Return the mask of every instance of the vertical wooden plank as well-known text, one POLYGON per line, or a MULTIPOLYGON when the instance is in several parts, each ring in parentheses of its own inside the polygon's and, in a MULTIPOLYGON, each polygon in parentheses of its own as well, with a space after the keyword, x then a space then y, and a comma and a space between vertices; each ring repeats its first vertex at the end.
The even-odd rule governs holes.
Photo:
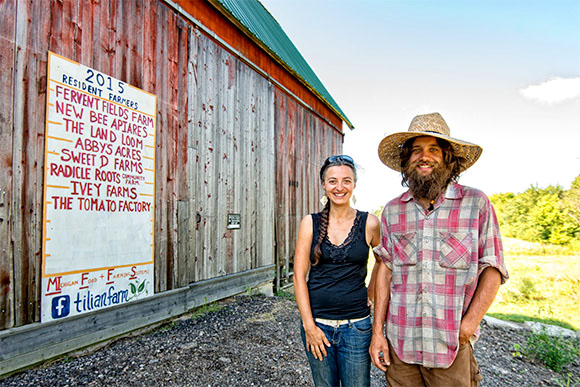
POLYGON ((145 9, 144 0, 134 0, 133 6, 131 11, 135 16, 135 24, 130 26, 130 30, 127 31, 128 36, 134 37, 128 41, 128 54, 129 60, 127 65, 129 74, 127 81, 129 83, 145 90, 144 75, 145 68, 144 61, 144 41, 151 38, 145 34, 145 20, 149 17, 145 13, 145 9))
POLYGON ((156 211, 156 258, 155 262, 157 291, 162 292, 168 289, 171 284, 170 276, 172 272, 169 266, 173 258, 172 239, 172 205, 170 201, 171 189, 171 178, 170 161, 171 147, 170 140, 171 136, 167 111, 168 85, 167 73, 163 69, 168 65, 165 59, 167 54, 167 11, 161 4, 151 4, 155 9, 157 19, 153 27, 158 43, 152 53, 153 77, 155 81, 155 87, 154 91, 158 99, 157 145, 156 166, 156 181, 159 185, 157 192, 158 197, 156 211))
POLYGON ((245 259, 240 268, 242 270, 246 270, 252 267, 252 261, 255 246, 252 237, 252 211, 254 204, 252 200, 253 194, 255 190, 255 183, 252 172, 256 168, 252 161, 254 141, 251 123, 251 103, 253 96, 253 91, 250 75, 242 65, 241 70, 242 75, 240 84, 241 92, 241 124, 242 134, 245 139, 243 150, 242 161, 246 168, 243 172, 244 180, 242 197, 246 204, 246 207, 243 212, 242 227, 246 248, 245 259))
MULTIPOLYGON (((189 220, 189 202, 181 199, 177 204, 177 229, 178 233, 177 256, 181 261, 190 254, 189 247, 190 246, 188 238, 189 220)), ((188 280, 188 273, 184 266, 186 266, 185 261, 179 263, 175 266, 182 269, 180 270, 176 270, 173 274, 175 283, 175 287, 181 287, 186 285, 188 280)))
POLYGON ((275 264, 275 224, 274 220, 275 196, 275 171, 272 167, 275 163, 275 151, 274 114, 274 86, 268 82, 267 95, 264 101, 264 105, 265 116, 268 120, 264 122, 264 128, 268 143, 267 156, 263 158, 263 163, 262 170, 267 174, 268 184, 264 191, 271 193, 267 196, 271 199, 267 201, 261 217, 269 222, 266 225, 268 229, 264 231, 268 238, 262 239, 262 252, 259 257, 262 257, 261 265, 275 264))
POLYGON ((289 246, 290 241, 288 224, 289 214, 288 197, 287 195, 289 187, 286 183, 288 180, 288 165, 289 163, 287 145, 287 117, 288 99, 286 94, 276 88, 275 91, 275 112, 276 142, 275 146, 276 152, 276 162, 275 166, 276 172, 276 217, 278 224, 276 230, 276 244, 277 248, 276 257, 278 261, 277 268, 282 284, 286 281, 288 268, 289 246))
POLYGON ((164 205, 162 194, 164 190, 161 170, 162 148, 162 124, 161 111, 162 101, 161 96, 157 94, 157 87, 158 81, 156 77, 157 66, 156 59, 157 46, 159 45, 159 38, 157 34, 158 14, 158 3, 150 1, 145 1, 144 6, 143 29, 143 79, 142 84, 144 90, 157 96, 156 117, 156 150, 155 185, 154 238, 154 288, 155 292, 160 292, 162 288, 161 285, 164 272, 163 256, 160 251, 164 251, 161 234, 164 229, 161 220, 161 216, 164 205))
POLYGON ((72 23, 74 24, 74 48, 73 56, 71 59, 89 67, 94 67, 92 62, 93 56, 94 41, 93 34, 93 20, 95 17, 95 7, 91 0, 77 0, 76 5, 76 9, 73 13, 72 23))
POLYGON ((11 240, 11 235, 13 184, 13 166, 12 162, 13 144, 13 121, 12 106, 14 95, 14 86, 15 36, 16 4, 12 1, 0 2, 0 13, 3 21, 0 25, 0 77, 0 122, 0 143, 4 145, 0 147, 0 329, 5 329, 14 326, 14 291, 15 287, 14 278, 13 254, 11 240))
POLYGON ((210 278, 215 274, 215 267, 211 239, 215 212, 214 203, 211 199, 215 192, 213 169, 214 171, 213 160, 211 156, 214 146, 211 135, 212 125, 212 112, 211 107, 213 103, 210 93, 214 90, 213 79, 213 51, 208 39, 201 35, 198 38, 197 70, 198 92, 197 105, 194 109, 198 123, 198 129, 196 133, 196 142, 199 160, 198 191, 197 207, 201 217, 197 230, 196 241, 198 265, 198 280, 210 278))
POLYGON ((308 160, 308 155, 307 153, 309 144, 307 141, 307 136, 311 129, 309 125, 311 121, 309 113, 300 106, 297 105, 297 117, 299 117, 297 125, 299 131, 297 135, 296 145, 298 157, 297 158, 296 175, 295 182, 298 186, 292 186, 292 191, 296 199, 296 207, 292 214, 294 218, 297 217, 301 217, 308 213, 313 212, 308 208, 306 199, 309 190, 305 188, 305 184, 310 174, 316 174, 316 169, 310 169, 307 164, 308 160))
POLYGON ((211 131, 215 138, 212 155, 214 166, 215 191, 209 200, 214 201, 215 214, 215 234, 216 238, 213 243, 216 268, 219 277, 228 273, 228 265, 231 270, 231 231, 226 230, 226 217, 229 210, 227 207, 225 187, 223 183, 224 176, 228 174, 228 166, 227 158, 222 157, 227 153, 227 139, 224 132, 221 107, 224 89, 224 77, 223 52, 219 47, 214 46, 214 76, 215 86, 212 103, 210 109, 213 119, 213 126, 211 131))
POLYGON ((189 34, 188 77, 188 102, 187 106, 188 114, 188 150, 189 154, 188 163, 188 168, 190 215, 191 238, 190 243, 191 258, 188 262, 187 270, 192 272, 189 277, 191 282, 197 281, 200 276, 200 270, 198 241, 199 229, 201 219, 201 215, 199 211, 198 198, 199 187, 202 183, 197 172, 200 168, 198 149, 198 135, 201 125, 199 114, 199 110, 197 109, 199 96, 198 75, 199 30, 192 28, 189 34))
MULTIPOLYGON (((246 217, 245 210, 247 203, 243 197, 247 183, 245 175, 246 167, 244 163, 243 155, 245 150, 244 145, 247 139, 244 134, 242 129, 240 95, 239 90, 243 77, 242 72, 243 64, 231 55, 228 60, 228 92, 229 98, 228 103, 228 107, 230 126, 230 130, 232 138, 232 159, 233 161, 232 174, 230 183, 232 207, 235 209, 235 213, 240 213, 244 222, 246 217)), ((242 223, 241 229, 237 230, 234 235, 236 244, 234 248, 234 264, 236 272, 242 271, 248 256, 248 250, 246 240, 247 229, 245 229, 245 225, 242 223)))
POLYGON ((267 197, 262 196, 263 192, 263 186, 265 182, 260 180, 260 167, 259 162, 262 151, 262 145, 266 145, 261 142, 262 128, 259 128, 258 120, 259 108, 259 99, 261 95, 261 90, 259 86, 260 80, 253 71, 251 77, 252 93, 249 107, 250 119, 250 129, 252 136, 251 159, 250 159, 252 167, 251 170, 253 186, 250 190, 252 204, 249 228, 251 230, 252 252, 250 259, 250 267, 254 268, 258 267, 258 249, 260 237, 267 237, 259 232, 262 220, 258 216, 258 209, 259 205, 258 200, 267 200, 267 197))
POLYGON ((174 14, 164 7, 164 16, 167 20, 167 27, 165 33, 165 46, 166 56, 163 62, 161 56, 158 60, 158 66, 164 73, 165 98, 166 104, 165 109, 166 121, 167 149, 167 180, 166 201, 168 209, 167 214, 167 255, 166 290, 174 288, 175 284, 174 278, 177 249, 177 203, 178 159, 178 139, 177 88, 178 84, 176 82, 178 72, 177 67, 178 58, 177 47, 179 43, 178 20, 174 14), (165 65, 159 65, 161 63, 165 65))
POLYGON ((204 135, 206 130, 204 121, 202 108, 206 90, 204 86, 205 84, 205 63, 204 58, 206 49, 203 43, 206 42, 196 28, 191 36, 191 49, 190 53, 191 69, 191 75, 190 77, 192 85, 190 99, 189 115, 192 117, 190 146, 193 150, 195 154, 195 174, 192 174, 193 182, 192 192, 195 203, 195 209, 196 223, 195 232, 194 269, 195 267, 194 280, 197 281, 203 279, 206 271, 205 249, 203 235, 207 221, 205 217, 205 203, 203 196, 208 184, 206 179, 205 142, 204 135))
POLYGON ((49 37, 50 13, 35 4, 19 2, 17 10, 16 41, 16 60, 14 84, 14 100, 13 173, 12 211, 14 244, 14 273, 17 286, 15 296, 18 301, 15 306, 16 326, 39 320, 40 301, 41 233, 41 221, 42 195, 45 109, 46 98, 47 44, 49 37), (36 23, 28 23, 32 19, 36 23))
POLYGON ((214 44, 208 40, 205 46, 205 80, 206 86, 204 98, 201 108, 204 115, 204 135, 205 143, 202 149, 205 154, 205 163, 204 167, 206 186, 206 190, 202 197, 205 202, 204 218, 208 220, 204 232, 205 265, 206 273, 204 279, 218 276, 219 272, 216 254, 218 250, 216 247, 217 236, 216 232, 217 224, 216 209, 217 185, 217 173, 218 169, 215 162, 214 153, 216 149, 215 122, 214 111, 216 88, 216 71, 217 65, 216 52, 216 48, 214 44))
POLYGON ((255 170, 255 165, 253 161, 254 145, 255 142, 254 133, 251 123, 251 114, 253 95, 254 91, 251 82, 251 75, 243 65, 241 71, 242 75, 240 87, 242 90, 241 125, 243 131, 242 135, 245 137, 244 152, 241 160, 246 167, 244 174, 243 197, 246 204, 243 214, 242 225, 247 252, 243 263, 240 268, 242 270, 247 270, 251 268, 255 254, 255 239, 252 238, 253 234, 253 211, 255 203, 252 200, 256 190, 256 183, 253 174, 255 170))
POLYGON ((177 39, 175 43, 176 55, 176 60, 174 85, 176 92, 176 98, 174 102, 174 108, 175 118, 177 122, 176 135, 177 157, 176 164, 177 172, 176 187, 177 197, 181 200, 187 199, 189 194, 189 183, 184 166, 189 162, 188 143, 188 111, 187 107, 188 95, 188 85, 189 39, 191 27, 186 24, 183 20, 177 19, 178 24, 177 29, 177 39))
POLYGON ((14 119, 12 151, 12 171, 13 183, 11 216, 12 220, 11 229, 14 241, 13 257, 14 261, 15 311, 15 325, 22 325, 28 321, 29 315, 27 305, 29 301, 27 287, 29 266, 26 257, 26 242, 24 236, 24 216, 23 211, 25 204, 25 199, 22 188, 25 180, 24 155, 24 118, 25 94, 22 86, 25 75, 27 57, 26 42, 28 38, 28 32, 25 22, 30 11, 25 4, 18 3, 16 25, 16 52, 14 75, 14 98, 13 113, 14 119))
MULTIPOLYGON (((223 74, 220 108, 219 109, 222 116, 222 132, 225 138, 227 138, 226 149, 223 157, 227 157, 228 163, 228 169, 227 173, 224 177, 225 205, 227 209, 227 213, 241 213, 242 208, 235 195, 238 185, 238 177, 237 172, 238 168, 237 155, 237 139, 235 131, 235 86, 237 63, 236 59, 230 54, 224 51, 222 54, 223 74)), ((226 273, 232 273, 239 272, 240 248, 244 244, 241 235, 240 230, 226 230, 227 242, 226 251, 227 258, 226 273)))
POLYGON ((239 263, 239 270, 246 270, 249 266, 249 261, 251 254, 251 243, 248 236, 250 232, 249 225, 250 218, 249 211, 249 191, 252 185, 249 174, 251 166, 249 163, 251 142, 250 132, 248 126, 248 113, 247 102, 250 97, 249 83, 248 74, 244 71, 244 67, 241 63, 238 67, 237 90, 238 109, 240 148, 239 159, 238 161, 243 167, 240 174, 240 189, 239 194, 240 200, 243 205, 240 233, 243 241, 244 247, 243 257, 239 263))
MULTIPOLYGON (((188 203, 189 197, 189 175, 187 166, 189 154, 188 147, 188 113, 187 104, 188 92, 187 88, 188 80, 189 27, 178 18, 177 31, 177 37, 174 48, 176 62, 174 76, 175 99, 173 103, 173 111, 175 124, 176 167, 175 192, 174 199, 188 203)), ((190 236, 194 228, 190 228, 190 223, 186 222, 185 227, 177 229, 177 251, 175 255, 174 274, 174 288, 185 286, 190 282, 190 273, 187 269, 191 253, 190 247, 190 236), (180 254, 184 249, 186 254, 180 254)), ((178 222, 179 220, 179 207, 178 209, 178 222)), ((189 215, 189 204, 187 210, 189 215)))
POLYGON ((156 44, 151 54, 153 70, 152 75, 155 84, 154 91, 158 99, 157 113, 158 121, 157 131, 158 135, 157 144, 156 171, 158 186, 157 190, 156 227, 156 277, 159 293, 167 290, 171 284, 170 277, 172 272, 170 265, 173 258, 172 254, 171 213, 172 208, 169 199, 171 194, 170 157, 171 150, 170 141, 170 129, 167 111, 168 85, 167 73, 163 70, 168 64, 166 59, 167 51, 167 11, 160 3, 155 3, 152 7, 156 16, 155 23, 152 27, 153 33, 156 37, 156 44))
POLYGON ((273 86, 268 83, 267 88, 263 89, 261 107, 260 121, 262 150, 260 160, 260 175, 258 178, 264 186, 262 188, 262 196, 269 198, 266 200, 258 200, 258 217, 261 221, 260 223, 264 228, 258 232, 257 240, 261 245, 257 253, 258 257, 258 267, 275 263, 275 236, 274 232, 275 226, 274 220, 275 186, 275 170, 271 169, 275 162, 274 152, 275 146, 275 140, 273 115, 274 105, 273 86))
POLYGON ((234 187, 229 185, 230 176, 234 174, 233 144, 232 129, 228 107, 230 103, 232 92, 230 85, 230 63, 234 66, 232 56, 223 50, 219 50, 219 70, 217 76, 218 85, 216 102, 217 122, 216 133, 219 137, 219 151, 216 155, 222 165, 218 174, 219 191, 217 200, 221 209, 218 214, 219 218, 217 236, 222 250, 218 252, 220 263, 220 271, 227 275, 238 271, 237 263, 237 255, 235 249, 241 230, 227 230, 227 214, 232 213, 240 213, 240 209, 234 206, 234 187))
POLYGON ((206 212, 207 208, 205 202, 209 183, 207 179, 207 164, 206 155, 207 151, 205 135, 207 132, 207 123, 204 118, 205 111, 203 111, 204 103, 207 91, 206 82, 207 75, 206 62, 207 48, 205 45, 205 41, 198 31, 197 38, 197 42, 198 48, 196 58, 196 63, 194 67, 197 81, 197 85, 196 90, 197 96, 193 110, 195 115, 195 144, 197 151, 197 158, 198 162, 197 169, 198 173, 196 195, 196 201, 197 213, 199 213, 199 221, 196 227, 196 279, 201 280, 207 277, 207 256, 204 236, 207 223, 206 212))
MULTIPOLYGON (((156 52, 158 41, 156 33, 157 15, 157 4, 150 1, 145 1, 143 15, 143 36, 142 40, 143 52, 143 68, 142 73, 143 75, 142 86, 145 91, 155 94, 156 86, 155 72, 156 66, 154 63, 154 53, 156 52)), ((158 96, 157 101, 157 109, 159 110, 160 101, 158 96)))
MULTIPOLYGON (((187 35, 188 29, 185 23, 170 12, 166 12, 169 19, 167 35, 167 57, 165 66, 161 66, 167 74, 166 104, 168 144, 168 186, 168 205, 171 210, 168 215, 171 219, 168 228, 171 253, 167 258, 168 274, 167 279, 169 288, 175 288, 182 285, 186 286, 186 279, 178 273, 185 264, 184 261, 188 256, 178 254, 180 236, 180 229, 177 225, 179 216, 177 205, 178 200, 184 200, 187 190, 187 180, 185 176, 186 169, 180 166, 187 164, 187 133, 186 129, 187 115, 187 110, 183 108, 186 102, 187 92, 185 88, 187 68, 187 35)), ((182 232, 187 232, 184 228, 182 232)))
MULTIPOLYGON (((67 58, 75 58, 74 54, 75 44, 74 45, 75 27, 72 18, 73 14, 76 14, 76 4, 72 1, 65 1, 61 2, 53 2, 48 8, 51 17, 50 18, 49 45, 52 51, 67 58)), ((47 10, 43 8, 42 12, 46 12, 47 10)), ((35 24, 37 19, 33 19, 35 24)))
POLYGON ((115 12, 117 8, 115 0, 99 2, 92 3, 94 10, 94 14, 92 26, 92 30, 95 32, 92 37, 93 39, 92 62, 92 67, 106 74, 113 74, 113 66, 115 55, 115 37, 114 33, 116 16, 115 12))
MULTIPOLYGON (((185 247, 187 254, 186 265, 182 269, 186 274, 187 283, 196 282, 197 268, 196 243, 196 230, 198 222, 196 203, 195 188, 197 185, 197 150, 192 147, 188 147, 188 151, 187 178, 189 182, 189 188, 188 207, 189 211, 187 220, 188 226, 188 233, 184 237, 187 242, 187 246, 185 247)), ((187 130, 191 133, 191 129, 187 130)))
POLYGON ((128 82, 129 76, 129 70, 131 66, 131 56, 129 50, 129 37, 139 32, 138 27, 141 23, 139 16, 134 13, 134 0, 125 0, 113 3, 114 11, 112 17, 111 23, 113 39, 114 49, 112 74, 123 81, 128 82))

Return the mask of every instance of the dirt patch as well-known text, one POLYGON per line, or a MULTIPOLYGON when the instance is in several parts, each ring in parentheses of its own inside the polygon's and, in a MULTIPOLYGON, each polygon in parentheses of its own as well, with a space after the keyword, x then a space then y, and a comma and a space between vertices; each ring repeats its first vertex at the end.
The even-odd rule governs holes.
MULTIPOLYGON (((284 298, 255 296, 241 296, 219 302, 221 309, 198 317, 187 315, 155 330, 138 336, 122 338, 89 354, 78 357, 69 357, 22 372, 0 381, 0 386, 82 386, 132 386, 153 385, 178 386, 312 386, 309 368, 299 334, 299 315, 295 302, 284 298)), ((482 338, 476 345, 476 354, 484 379, 480 386, 560 386, 556 381, 564 378, 539 364, 512 357, 514 343, 525 344, 525 331, 490 327, 483 323, 482 338)), ((384 375, 373 366, 371 377, 373 386, 385 386, 384 375)), ((572 373, 574 381, 580 380, 580 361, 564 370, 562 374, 572 373)))

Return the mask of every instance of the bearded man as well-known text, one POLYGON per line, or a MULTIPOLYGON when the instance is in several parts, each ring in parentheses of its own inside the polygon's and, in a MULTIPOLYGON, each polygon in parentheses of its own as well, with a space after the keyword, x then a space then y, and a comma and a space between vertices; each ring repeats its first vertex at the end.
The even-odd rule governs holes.
POLYGON ((471 167, 481 155, 483 149, 477 145, 450 137, 449 127, 439 113, 415 116, 407 132, 395 133, 385 137, 379 145, 379 157, 384 164, 402 174, 402 183, 410 189, 386 204, 381 219, 381 244, 373 250, 383 261, 376 278, 373 334, 369 351, 374 365, 386 372, 387 386, 476 386, 481 378, 473 352, 473 344, 479 335, 479 324, 492 303, 500 286, 509 278, 503 257, 501 237, 494 210, 486 195, 480 190, 457 184, 459 174, 471 167))

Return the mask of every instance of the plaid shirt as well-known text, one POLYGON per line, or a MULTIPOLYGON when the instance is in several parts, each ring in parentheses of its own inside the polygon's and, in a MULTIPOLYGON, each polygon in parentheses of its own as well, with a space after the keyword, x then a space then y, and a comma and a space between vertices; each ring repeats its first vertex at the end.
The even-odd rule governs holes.
POLYGON ((468 309, 477 286, 479 276, 484 269, 491 266, 497 268, 501 275, 503 283, 509 277, 503 259, 503 251, 499 228, 493 207, 484 193, 476 189, 452 183, 434 205, 434 210, 427 213, 408 191, 388 203, 383 212, 381 222, 381 244, 374 249, 392 271, 391 293, 387 318, 387 336, 398 357, 406 363, 422 365, 431 368, 446 368, 453 363, 459 348, 459 330, 462 317, 468 309))

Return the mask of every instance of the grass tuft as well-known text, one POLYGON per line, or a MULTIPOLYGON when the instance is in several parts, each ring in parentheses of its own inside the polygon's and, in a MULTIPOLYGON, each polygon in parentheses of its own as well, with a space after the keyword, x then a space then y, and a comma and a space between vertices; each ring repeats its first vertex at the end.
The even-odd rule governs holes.
POLYGON ((206 303, 192 310, 191 318, 194 319, 198 319, 202 317, 206 314, 219 311, 219 310, 223 309, 223 306, 215 302, 207 303, 206 299, 206 303))
POLYGON ((519 357, 524 356, 538 360, 545 364, 547 367, 556 372, 561 372, 564 367, 572 363, 580 353, 580 341, 576 339, 565 338, 561 336, 550 336, 544 327, 539 333, 530 332, 527 338, 527 343, 524 347, 518 344, 514 344, 514 356, 519 357))
POLYGON ((286 291, 284 289, 280 289, 275 293, 276 297, 279 297, 295 301, 295 297, 294 293, 286 291))

